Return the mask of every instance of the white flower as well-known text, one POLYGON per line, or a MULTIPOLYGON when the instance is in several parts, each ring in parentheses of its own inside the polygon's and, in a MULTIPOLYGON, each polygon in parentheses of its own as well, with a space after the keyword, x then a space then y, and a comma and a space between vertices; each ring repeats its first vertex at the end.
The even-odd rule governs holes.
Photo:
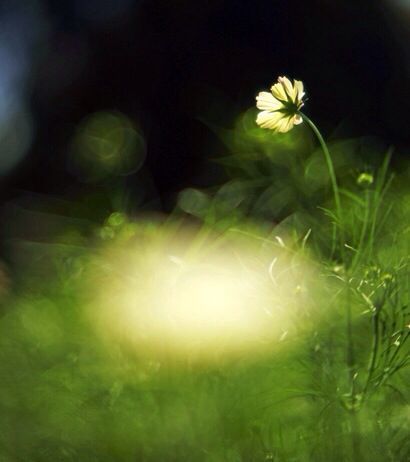
POLYGON ((258 115, 256 121, 261 127, 271 129, 278 132, 284 133, 292 129, 294 125, 300 124, 303 120, 299 112, 304 103, 303 99, 305 95, 303 83, 295 79, 292 84, 290 80, 286 77, 279 77, 278 82, 271 86, 271 92, 260 92, 256 98, 257 104, 257 108, 261 110, 258 115))

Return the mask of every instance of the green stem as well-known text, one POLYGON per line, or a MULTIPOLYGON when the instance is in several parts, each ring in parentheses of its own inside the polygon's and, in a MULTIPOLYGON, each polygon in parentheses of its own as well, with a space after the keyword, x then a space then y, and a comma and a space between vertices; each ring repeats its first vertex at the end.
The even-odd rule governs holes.
POLYGON ((347 346, 347 350, 346 361, 348 369, 348 378, 350 383, 351 391, 351 396, 354 400, 356 396, 356 369, 355 362, 356 364, 355 353, 355 347, 353 339, 352 315, 351 302, 351 294, 350 287, 347 287, 346 302, 346 324, 347 346))
MULTIPOLYGON (((317 138, 319 142, 324 153, 328 169, 333 191, 336 206, 337 220, 338 218, 340 229, 342 226, 342 213, 339 190, 332 159, 326 143, 323 138, 319 130, 312 120, 304 114, 300 112, 300 115, 306 123, 310 126, 317 138)), ((343 233, 341 231, 341 243, 343 247, 343 245, 343 233)), ((344 252, 342 247, 341 252, 344 252)))
POLYGON ((409 337, 410 336, 410 332, 407 332, 407 333, 404 338, 401 342, 400 344, 395 350, 389 362, 388 367, 391 367, 394 363, 395 360, 398 355, 401 348, 409 337))
POLYGON ((353 273, 355 269, 361 258, 362 250, 365 245, 366 235, 368 231, 369 226, 370 200, 369 194, 369 190, 366 190, 365 197, 366 197, 364 215, 363 223, 359 240, 357 247, 357 251, 353 258, 353 260, 351 264, 352 272, 353 273))
POLYGON ((372 379, 376 368, 376 363, 378 351, 379 343, 379 324, 380 308, 376 308, 376 310, 373 315, 372 319, 373 323, 373 344, 368 369, 367 379, 363 391, 363 400, 365 399, 372 379))

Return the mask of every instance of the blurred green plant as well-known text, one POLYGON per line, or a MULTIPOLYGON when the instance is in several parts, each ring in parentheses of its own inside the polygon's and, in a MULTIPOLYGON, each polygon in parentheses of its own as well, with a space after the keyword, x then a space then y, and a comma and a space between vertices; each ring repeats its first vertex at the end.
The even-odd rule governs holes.
POLYGON ((88 116, 77 128, 71 143, 69 159, 69 168, 78 178, 86 182, 94 182, 117 176, 126 176, 139 170, 144 162, 146 153, 145 141, 141 133, 132 121, 120 112, 98 112, 88 116))
MULTIPOLYGON (((251 461, 310 462, 403 462, 409 459, 410 406, 408 401, 410 309, 409 235, 410 195, 407 169, 395 172, 390 165, 392 154, 370 138, 328 142, 337 182, 341 213, 334 208, 334 193, 323 154, 304 125, 280 135, 256 127, 254 110, 242 115, 233 131, 213 127, 231 153, 216 161, 225 167, 231 181, 207 190, 188 189, 181 192, 175 211, 171 215, 132 220, 123 210, 99 211, 105 218, 98 223, 52 220, 43 215, 20 219, 19 227, 26 229, 28 223, 45 222, 48 240, 22 238, 17 226, 4 246, 10 250, 8 277, 0 275, 7 289, 0 297, 0 460, 7 462, 48 462, 52 460, 77 462, 150 461, 246 462, 251 461), (138 270, 130 276, 126 263, 132 257, 144 264, 146 253, 164 226, 168 226, 170 242, 181 237, 181 228, 188 224, 195 230, 195 240, 185 241, 187 253, 224 250, 233 234, 256 242, 251 265, 259 265, 276 248, 292 255, 290 267, 303 258, 313 263, 319 290, 309 291, 302 276, 291 295, 310 302, 300 304, 272 350, 197 365, 190 357, 159 356, 146 349, 127 348, 121 338, 104 343, 85 313, 115 277, 118 287, 141 282, 138 270), (337 238, 343 228, 343 241, 337 238)), ((278 263, 263 264, 266 278, 274 285, 278 263)), ((238 265, 245 272, 250 268, 238 257, 238 265)), ((106 146, 104 129, 97 144, 106 146)), ((176 266, 182 264, 178 256, 171 255, 176 266)), ((281 278, 287 279, 286 267, 281 269, 281 278)), ((87 132, 94 147, 94 131, 87 132)))

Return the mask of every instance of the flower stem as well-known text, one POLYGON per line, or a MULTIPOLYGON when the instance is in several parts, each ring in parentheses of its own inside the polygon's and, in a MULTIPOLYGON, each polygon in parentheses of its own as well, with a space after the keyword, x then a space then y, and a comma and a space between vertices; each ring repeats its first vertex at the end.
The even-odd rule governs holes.
MULTIPOLYGON (((336 208, 337 219, 339 222, 340 229, 342 226, 342 213, 339 190, 332 159, 326 143, 323 138, 319 130, 312 120, 304 114, 300 112, 300 115, 303 119, 310 127, 312 129, 318 140, 324 153, 328 169, 333 191, 336 208)), ((343 233, 342 230, 340 234, 341 238, 341 245, 344 246, 343 239, 343 233)), ((343 254, 343 247, 341 250, 343 254)))
POLYGON ((368 368, 368 372, 366 382, 362 392, 363 396, 363 399, 365 399, 373 377, 376 367, 377 357, 379 345, 379 323, 380 311, 381 307, 376 307, 374 312, 372 316, 373 332, 373 344, 368 368))

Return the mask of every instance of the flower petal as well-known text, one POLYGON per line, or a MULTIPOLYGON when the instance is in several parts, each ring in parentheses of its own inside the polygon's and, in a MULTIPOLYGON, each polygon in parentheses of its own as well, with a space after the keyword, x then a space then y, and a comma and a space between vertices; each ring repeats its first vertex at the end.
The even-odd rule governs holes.
POLYGON ((294 123, 293 121, 293 117, 285 117, 279 122, 276 128, 278 132, 283 133, 290 131, 293 127, 294 123))
POLYGON ((256 98, 257 108, 261 110, 256 119, 257 124, 264 128, 268 128, 278 132, 284 133, 292 129, 294 125, 302 124, 303 119, 299 112, 300 108, 304 105, 303 97, 305 96, 304 85, 302 81, 295 80, 291 81, 287 76, 280 76, 275 84, 271 85, 271 93, 265 92, 260 92, 256 98))
POLYGON ((270 93, 268 92, 261 92, 257 95, 256 99, 257 103, 257 108, 263 111, 275 111, 282 108, 283 104, 270 93))
POLYGON ((303 82, 296 80, 294 80, 295 95, 296 103, 299 107, 299 108, 303 106, 303 99, 305 95, 304 87, 303 82))
POLYGON ((289 79, 287 77, 283 76, 278 78, 278 82, 282 85, 287 96, 288 96, 287 100, 289 99, 294 102, 295 102, 296 96, 297 95, 296 90, 289 79))
POLYGON ((284 102, 288 101, 288 98, 286 94, 284 86, 280 83, 275 83, 277 84, 272 85, 271 90, 272 95, 279 100, 284 102))
POLYGON ((258 114, 256 121, 257 124, 263 128, 268 128, 274 130, 276 130, 278 124, 281 120, 283 117, 282 113, 278 112, 275 112, 263 111, 258 114))
POLYGON ((302 81, 294 80, 294 86, 296 90, 298 99, 300 100, 304 97, 305 93, 304 89, 304 85, 302 81))

